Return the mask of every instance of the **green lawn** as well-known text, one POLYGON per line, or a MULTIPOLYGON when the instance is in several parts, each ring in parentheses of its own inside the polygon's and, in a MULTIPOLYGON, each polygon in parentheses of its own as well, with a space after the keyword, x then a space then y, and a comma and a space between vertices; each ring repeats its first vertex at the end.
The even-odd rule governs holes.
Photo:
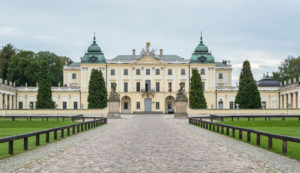
MULTIPOLYGON (((283 120, 280 118, 271 118, 271 120, 267 120, 266 122, 264 118, 257 118, 254 120, 251 119, 249 122, 247 118, 240 118, 239 120, 235 119, 232 122, 231 118, 226 118, 225 117, 224 122, 218 122, 225 124, 240 127, 248 128, 271 133, 276 134, 289 136, 296 137, 300 138, 300 121, 296 118, 285 118, 287 119, 283 120)), ((300 160, 300 143, 288 142, 288 150, 286 156, 299 160, 300 160)), ((274 139, 273 140, 273 148, 271 151, 281 154, 282 154, 282 140, 274 139)), ((261 136, 261 143, 260 147, 267 149, 268 143, 268 138, 266 137, 261 136)), ((251 134, 251 142, 249 142, 253 145, 256 145, 256 136, 255 134, 251 134)), ((243 132, 243 137, 242 141, 246 142, 246 132, 243 132)), ((238 137, 238 131, 236 131, 235 134, 235 138, 239 140, 238 137)), ((232 138, 232 132, 230 129, 230 135, 232 138)), ((225 131, 226 131, 224 128, 224 134, 226 134, 225 131)))
MULTIPOLYGON (((49 119, 48 121, 39 119, 34 119, 33 118, 31 122, 29 122, 28 123, 26 119, 16 119, 14 122, 10 119, 0 119, 0 138, 10 136, 15 136, 13 135, 28 133, 52 128, 64 126, 76 123, 78 122, 72 122, 71 119, 65 119, 63 122, 60 118, 58 122, 56 119, 49 119)), ((0 159, 10 156, 8 153, 8 144, 7 142, 5 143, 0 143, 0 159)), ((23 139, 19 139, 21 140, 15 140, 14 143, 14 153, 17 154, 23 152, 23 139)), ((29 150, 35 148, 36 148, 35 143, 35 137, 33 136, 28 138, 28 146, 29 150)), ((41 135, 40 138, 40 145, 42 145, 46 144, 46 142, 45 135, 41 135)), ((50 132, 50 142, 54 141, 54 134, 50 132)), ((58 131, 57 138, 60 139, 61 133, 61 131, 58 131)), ((65 129, 65 136, 67 136, 67 132, 65 129)), ((71 136, 72 134, 72 130, 70 130, 71 136)))

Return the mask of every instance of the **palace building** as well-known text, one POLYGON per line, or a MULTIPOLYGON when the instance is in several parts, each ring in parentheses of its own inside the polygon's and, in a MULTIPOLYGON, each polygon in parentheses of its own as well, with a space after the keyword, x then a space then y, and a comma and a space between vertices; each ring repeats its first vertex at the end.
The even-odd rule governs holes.
MULTIPOLYGON (((214 57, 204 43, 201 35, 200 42, 196 47, 190 58, 186 59, 176 55, 165 54, 161 48, 158 52, 151 48, 150 42, 146 42, 146 47, 138 54, 134 48, 130 55, 119 55, 111 59, 107 59, 97 43, 95 37, 80 61, 64 67, 63 72, 63 84, 58 87, 52 87, 52 96, 57 106, 57 109, 87 109, 88 88, 90 76, 92 69, 98 69, 102 71, 106 84, 109 95, 112 83, 117 84, 116 90, 120 95, 120 113, 154 112, 169 113, 174 112, 176 94, 179 89, 179 84, 184 82, 186 94, 188 97, 189 85, 192 69, 197 69, 201 75, 205 95, 207 103, 208 109, 235 109, 234 102, 238 87, 232 85, 232 67, 229 61, 216 62, 214 57)), ((299 79, 295 79, 281 83, 272 79, 272 78, 265 74, 262 79, 257 82, 262 101, 262 107, 266 109, 276 109, 299 108, 299 91, 300 93, 299 79)), ((34 109, 36 100, 38 87, 23 86, 21 87, 15 87, 13 83, 0 80, 0 109, 34 109)))

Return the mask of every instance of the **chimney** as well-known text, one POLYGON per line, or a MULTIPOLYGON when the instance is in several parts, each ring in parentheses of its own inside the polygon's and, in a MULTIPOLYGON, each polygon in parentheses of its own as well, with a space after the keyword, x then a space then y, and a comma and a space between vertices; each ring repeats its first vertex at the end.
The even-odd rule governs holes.
POLYGON ((163 49, 160 49, 160 56, 163 56, 163 49))
POLYGON ((134 49, 132 49, 132 55, 136 55, 136 50, 134 49))

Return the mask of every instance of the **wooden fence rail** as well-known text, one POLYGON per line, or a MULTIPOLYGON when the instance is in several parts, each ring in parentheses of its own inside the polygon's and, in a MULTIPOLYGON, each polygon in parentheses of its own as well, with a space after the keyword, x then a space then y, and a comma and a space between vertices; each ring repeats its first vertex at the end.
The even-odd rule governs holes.
POLYGON ((213 123, 213 120, 219 120, 223 122, 225 118, 230 118, 233 122, 235 119, 238 120, 244 118, 246 119, 247 118, 249 122, 251 119, 254 120, 257 118, 263 118, 266 120, 264 121, 271 120, 271 118, 282 118, 280 119, 285 120, 287 118, 298 118, 299 122, 300 120, 300 115, 220 115, 210 114, 210 116, 196 117, 192 117, 194 118, 198 118, 203 119, 203 118, 207 119, 208 117, 213 123))
POLYGON ((66 118, 70 118, 73 121, 82 119, 84 122, 85 116, 84 118, 82 114, 79 115, 67 116, 48 116, 44 115, 38 116, 30 116, 24 115, 16 116, 8 115, 2 116, 1 114, 0 118, 11 118, 13 122, 14 121, 17 119, 19 119, 24 118, 28 120, 26 121, 32 121, 32 119, 40 119, 48 121, 48 119, 57 119, 58 122, 60 118, 61 119, 64 121, 66 118))
POLYGON ((24 141, 24 150, 28 150, 28 138, 34 136, 35 136, 36 142, 35 140, 35 145, 38 146, 40 145, 40 136, 45 133, 46 143, 50 143, 50 133, 54 133, 54 140, 57 140, 57 135, 58 131, 61 131, 61 138, 65 138, 64 133, 66 129, 67 131, 67 136, 70 136, 70 129, 72 129, 72 134, 74 135, 77 128, 77 133, 81 132, 88 129, 96 127, 100 125, 108 123, 107 122, 107 118, 99 117, 87 117, 93 119, 92 121, 83 122, 75 124, 45 130, 29 133, 18 135, 1 138, 0 139, 0 143, 3 143, 8 142, 8 153, 12 155, 13 153, 14 155, 14 141, 19 139, 23 139, 24 141))
POLYGON ((282 153, 285 154, 287 153, 287 142, 293 142, 300 143, 300 138, 293 137, 280 135, 264 132, 256 130, 238 127, 233 126, 229 125, 221 124, 213 122, 209 122, 201 119, 204 117, 192 117, 194 118, 189 118, 189 123, 195 125, 200 126, 200 127, 219 132, 219 131, 221 127, 221 133, 224 134, 225 130, 224 130, 226 127, 226 135, 229 136, 230 128, 232 131, 232 137, 236 138, 235 137, 235 134, 237 130, 239 133, 239 138, 241 141, 242 137, 242 133, 245 132, 247 133, 247 142, 249 143, 251 140, 251 133, 256 134, 256 145, 260 145, 260 142, 261 136, 266 136, 268 139, 268 148, 272 150, 272 138, 282 140, 282 153))

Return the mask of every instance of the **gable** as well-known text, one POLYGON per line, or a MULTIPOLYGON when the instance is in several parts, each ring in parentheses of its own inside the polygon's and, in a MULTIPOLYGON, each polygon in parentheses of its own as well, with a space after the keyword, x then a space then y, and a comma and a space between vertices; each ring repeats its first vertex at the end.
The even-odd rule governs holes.
POLYGON ((133 64, 146 64, 144 65, 149 64, 164 64, 159 60, 150 56, 146 56, 141 58, 140 58, 133 62, 133 64))

